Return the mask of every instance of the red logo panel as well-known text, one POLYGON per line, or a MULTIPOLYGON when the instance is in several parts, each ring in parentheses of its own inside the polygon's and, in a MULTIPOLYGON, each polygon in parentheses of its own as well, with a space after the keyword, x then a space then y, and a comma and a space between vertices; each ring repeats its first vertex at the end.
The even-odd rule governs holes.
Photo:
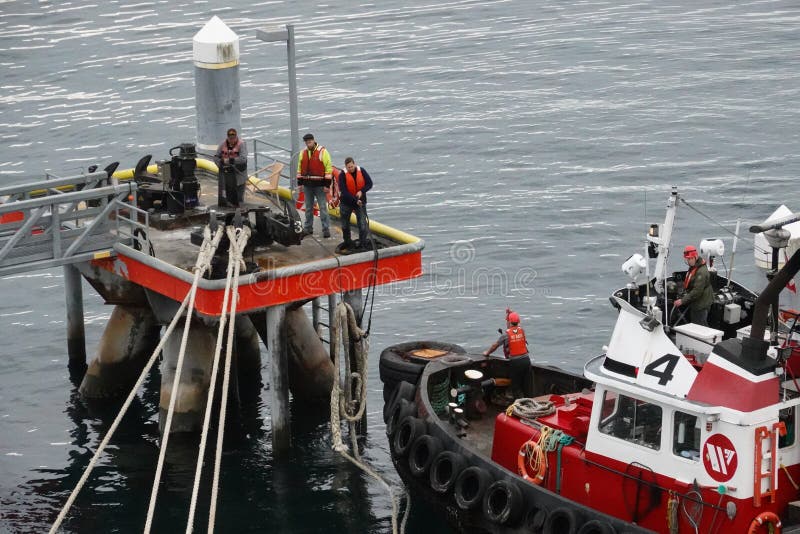
POLYGON ((703 462, 706 472, 715 480, 719 482, 725 482, 731 479, 734 475, 736 471, 738 463, 738 455, 732 442, 723 434, 714 434, 708 438, 703 447, 703 462))

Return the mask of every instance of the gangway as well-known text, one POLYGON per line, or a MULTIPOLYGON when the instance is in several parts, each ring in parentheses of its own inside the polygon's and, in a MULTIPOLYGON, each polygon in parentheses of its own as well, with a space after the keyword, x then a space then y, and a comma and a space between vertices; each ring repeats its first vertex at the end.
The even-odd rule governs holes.
POLYGON ((149 213, 136 207, 136 184, 133 180, 123 183, 112 177, 110 169, 66 178, 50 177, 45 180, 0 188, 0 277, 27 271, 57 267, 115 255, 114 246, 118 242, 146 251, 149 222, 149 213))

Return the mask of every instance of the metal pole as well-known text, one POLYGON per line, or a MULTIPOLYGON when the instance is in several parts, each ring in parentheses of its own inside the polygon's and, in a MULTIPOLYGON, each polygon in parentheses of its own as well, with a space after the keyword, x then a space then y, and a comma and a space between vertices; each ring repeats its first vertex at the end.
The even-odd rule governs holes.
POLYGON ((289 420, 289 387, 287 350, 283 334, 283 323, 285 315, 285 309, 283 305, 268 307, 266 314, 267 332, 271 363, 271 411, 273 454, 276 457, 284 455, 290 449, 291 439, 289 420))
POLYGON ((321 303, 320 305, 321 298, 317 297, 312 300, 312 321, 313 327, 318 336, 320 332, 319 328, 321 312, 321 303))
POLYGON ((69 371, 83 374, 87 368, 86 359, 82 281, 80 273, 74 265, 68 264, 63 266, 66 305, 67 341, 69 364, 69 371))
POLYGON ((329 353, 332 361, 333 359, 333 355, 334 347, 331 334, 331 331, 335 322, 335 311, 337 304, 337 293, 333 293, 328 295, 328 329, 329 333, 328 338, 330 342, 329 347, 329 353))
POLYGON ((287 24, 287 54, 289 85, 289 89, 291 150, 290 167, 289 171, 291 188, 294 198, 297 187, 296 178, 296 159, 299 153, 300 148, 299 141, 299 129, 298 110, 295 56, 294 28, 293 24, 287 24))

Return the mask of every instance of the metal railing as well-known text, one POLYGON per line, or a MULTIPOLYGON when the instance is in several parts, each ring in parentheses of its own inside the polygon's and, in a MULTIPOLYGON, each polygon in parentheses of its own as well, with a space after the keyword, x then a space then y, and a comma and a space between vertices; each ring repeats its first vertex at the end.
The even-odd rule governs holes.
POLYGON ((289 188, 293 193, 297 190, 296 177, 296 171, 297 162, 296 155, 292 155, 291 150, 259 139, 253 139, 253 148, 254 166, 257 171, 266 166, 264 160, 266 159, 269 163, 278 162, 283 164, 284 166, 280 176, 287 179, 289 183, 289 188), (259 145, 262 145, 263 151, 259 151, 259 145), (261 163, 258 162, 261 157, 261 163))
POLYGON ((141 248, 148 247, 147 236, 149 224, 148 214, 135 206, 137 184, 132 181, 122 184, 115 183, 104 171, 70 178, 61 178, 0 188, 0 276, 37 269, 50 268, 112 255, 114 243, 121 242, 141 248))

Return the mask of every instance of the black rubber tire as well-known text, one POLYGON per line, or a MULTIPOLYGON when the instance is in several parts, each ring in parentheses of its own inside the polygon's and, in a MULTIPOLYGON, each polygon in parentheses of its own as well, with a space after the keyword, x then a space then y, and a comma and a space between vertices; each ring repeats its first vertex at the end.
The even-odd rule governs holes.
POLYGON ((548 516, 544 523, 543 530, 543 534, 576 534, 577 530, 577 526, 579 523, 577 515, 573 510, 566 508, 555 508, 548 516))
POLYGON ((399 425, 392 441, 394 448, 394 453, 399 457, 405 456, 409 451, 414 441, 420 436, 426 433, 426 424, 420 419, 413 416, 408 416, 403 419, 399 425))
POLYGON ((484 516, 492 522, 501 525, 513 526, 517 523, 522 515, 524 502, 521 490, 515 483, 505 479, 501 479, 494 482, 487 490, 483 499, 483 508, 484 516))
POLYGON ((429 473, 429 477, 431 488, 438 494, 445 495, 452 491, 459 474, 467 466, 465 458, 460 454, 450 451, 442 451, 436 457, 430 467, 429 473))
POLYGON ((379 368, 379 376, 381 381, 385 384, 393 382, 396 383, 403 381, 409 382, 414 384, 418 383, 420 377, 424 369, 424 365, 414 364, 414 369, 410 372, 397 370, 392 368, 382 367, 379 368))
POLYGON ((447 351, 456 354, 462 354, 466 352, 463 348, 458 345, 433 341, 412 341, 389 346, 381 352, 379 360, 379 374, 381 381, 406 381, 416 384, 425 366, 429 360, 424 358, 417 357, 410 353, 415 350, 422 349, 431 349, 447 351))
POLYGON ((434 460, 442 450, 442 443, 438 438, 428 435, 422 435, 415 440, 409 452, 408 462, 411 474, 415 477, 420 478, 428 474, 430 467, 434 460))
POLYGON ((525 525, 528 531, 538 534, 541 533, 548 516, 547 509, 534 506, 526 514, 525 525))
POLYGON ((384 422, 388 422, 396 406, 400 399, 405 399, 410 402, 414 402, 416 394, 416 387, 411 383, 403 381, 399 383, 392 393, 391 401, 384 403, 383 416, 384 422))
POLYGON ((454 490, 454 494, 456 503, 459 508, 466 511, 478 507, 482 502, 485 493, 488 488, 493 482, 491 475, 482 468, 477 466, 470 466, 463 470, 457 478, 454 490))
POLYGON ((607 522, 599 520, 590 520, 582 525, 577 534, 616 534, 616 530, 607 522))
POLYGON ((399 402, 395 404, 395 408, 386 425, 386 434, 390 439, 394 437, 402 421, 407 417, 417 415, 417 408, 415 404, 403 399, 399 399, 399 402))

